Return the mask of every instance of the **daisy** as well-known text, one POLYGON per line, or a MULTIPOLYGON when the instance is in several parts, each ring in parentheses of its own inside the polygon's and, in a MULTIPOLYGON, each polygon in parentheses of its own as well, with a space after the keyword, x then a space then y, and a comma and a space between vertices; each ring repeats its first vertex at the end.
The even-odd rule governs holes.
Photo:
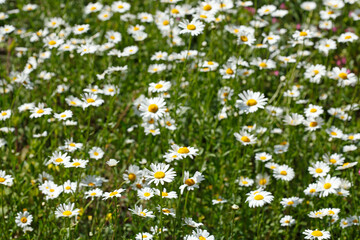
POLYGON ((155 164, 151 163, 150 168, 152 169, 147 171, 145 176, 146 180, 149 180, 148 184, 150 184, 154 182, 156 186, 160 183, 161 184, 163 185, 165 182, 169 182, 168 183, 173 181, 175 176, 176 176, 176 172, 172 169, 174 168, 170 168, 170 165, 162 163, 155 164))
POLYGON ((357 40, 360 38, 357 35, 351 32, 346 32, 348 33, 344 33, 339 36, 337 40, 337 41, 341 43, 344 42, 352 42, 357 40))
POLYGON ((260 70, 267 69, 273 69, 277 66, 276 65, 275 61, 274 61, 270 59, 266 59, 256 58, 251 61, 251 65, 257 66, 260 70))
POLYGON ((52 111, 52 109, 50 108, 45 108, 45 104, 43 103, 39 103, 37 107, 33 107, 30 111, 32 114, 31 113, 30 118, 38 118, 44 115, 50 115, 52 111))
POLYGON ((255 158, 256 160, 264 162, 268 161, 272 159, 272 156, 269 154, 265 152, 260 152, 262 153, 256 153, 255 158))
POLYGON ((280 165, 279 167, 274 170, 273 175, 276 179, 284 180, 286 181, 290 181, 295 177, 295 173, 294 170, 286 165, 280 165))
POLYGON ((332 155, 326 154, 325 154, 322 156, 325 162, 331 165, 343 165, 345 159, 342 154, 338 154, 337 153, 333 154, 330 154, 332 155))
POLYGON ((358 162, 354 162, 348 163, 350 162, 346 162, 341 166, 339 166, 335 169, 338 170, 344 170, 352 167, 358 164, 356 163, 358 162))
POLYGON ((271 203, 274 198, 272 194, 270 192, 264 191, 261 189, 254 191, 247 193, 248 197, 247 196, 246 202, 249 202, 249 206, 250 208, 261 207, 267 203, 271 203))
POLYGON ((161 92, 166 92, 170 89, 171 85, 171 83, 166 81, 160 81, 157 83, 150 83, 149 88, 148 87, 149 92, 156 92, 154 93, 161 92))
POLYGON ((312 38, 314 34, 313 32, 307 29, 300 31, 296 30, 294 34, 292 36, 295 40, 300 41, 304 41, 306 39, 312 38))
POLYGON ((309 131, 314 131, 318 129, 322 129, 321 128, 324 123, 323 119, 319 117, 315 118, 311 118, 313 117, 303 120, 303 125, 307 128, 304 130, 309 131))
POLYGON ((221 74, 223 79, 227 79, 234 78, 236 75, 236 64, 232 63, 228 63, 224 65, 223 65, 221 69, 220 70, 220 74, 221 74))
POLYGON ((175 155, 176 157, 174 158, 178 158, 183 159, 187 157, 189 157, 192 159, 199 154, 198 153, 199 150, 193 147, 187 146, 189 147, 183 146, 180 147, 180 146, 176 144, 172 144, 174 145, 171 145, 172 150, 169 150, 169 154, 172 156, 173 160, 175 155))
POLYGON ((136 234, 135 239, 136 240, 151 240, 153 239, 153 235, 147 232, 143 232, 136 234))
POLYGON ((144 187, 146 188, 139 189, 137 192, 138 197, 142 200, 147 200, 151 199, 154 195, 154 193, 155 193, 153 189, 148 187, 144 187))
POLYGON ((313 230, 308 229, 303 232, 304 236, 305 234, 305 239, 320 239, 318 240, 326 239, 330 239, 331 237, 330 233, 329 231, 321 230, 317 230, 319 229, 313 230))
POLYGON ((318 189, 320 192, 320 197, 326 197, 330 194, 334 194, 338 191, 335 190, 339 188, 341 183, 339 178, 337 177, 332 177, 329 175, 328 174, 325 178, 323 177, 320 178, 317 183, 318 185, 318 189))
POLYGON ((84 109, 90 106, 94 106, 97 107, 103 104, 104 102, 104 100, 100 99, 98 96, 98 95, 91 93, 86 93, 82 95, 82 105, 83 109, 84 109))
POLYGON ((316 4, 315 2, 306 1, 306 2, 301 3, 300 7, 304 10, 309 11, 311 11, 315 9, 317 5, 316 4))
POLYGON ((102 90, 102 92, 104 95, 113 96, 116 94, 118 94, 120 92, 119 88, 113 85, 106 84, 106 86, 105 84, 102 90))
POLYGON ((70 106, 74 106, 81 107, 83 105, 80 99, 72 96, 69 96, 65 98, 66 103, 70 106))
POLYGON ((27 211, 23 211, 25 212, 21 212, 17 213, 17 214, 15 218, 15 222, 19 227, 23 228, 27 226, 31 225, 33 218, 31 214, 27 211))
POLYGON ((319 116, 324 112, 322 107, 320 106, 315 105, 311 104, 306 108, 305 107, 304 113, 308 118, 311 117, 315 118, 319 116))
POLYGON ((195 228, 197 228, 203 225, 202 223, 198 223, 192 220, 194 219, 190 218, 185 218, 183 219, 185 224, 185 225, 195 228))
POLYGON ((48 163, 52 163, 56 165, 65 164, 69 162, 70 162, 71 158, 71 157, 67 155, 67 153, 62 154, 62 153, 57 151, 53 153, 48 163))
POLYGON ((295 207, 303 202, 303 199, 301 198, 295 197, 291 197, 289 198, 282 198, 281 202, 280 203, 284 208, 288 206, 295 207))
POLYGON ((123 13, 129 10, 131 5, 129 3, 121 1, 117 1, 113 2, 111 6, 111 10, 114 12, 123 13))
POLYGON ((343 132, 339 129, 333 126, 332 126, 328 129, 326 129, 326 131, 329 135, 331 139, 334 138, 342 138, 343 136, 343 132))
POLYGON ((240 112, 243 113, 243 112, 247 114, 250 113, 256 112, 259 108, 263 109, 266 104, 268 99, 263 94, 259 92, 254 92, 250 90, 246 90, 239 94, 240 99, 235 101, 238 108, 240 108, 240 112))
POLYGON ((103 7, 103 5, 101 3, 97 2, 93 3, 89 3, 88 5, 86 5, 84 10, 85 14, 89 14, 91 13, 100 11, 103 7))
POLYGON ((215 237, 212 235, 206 230, 202 230, 198 228, 194 230, 193 229, 192 233, 195 238, 195 239, 204 240, 215 240, 215 237))
POLYGON ((254 180, 251 179, 246 177, 241 176, 240 179, 237 180, 237 181, 239 184, 239 186, 249 187, 253 185, 254 184, 254 180))
POLYGON ((77 187, 77 182, 72 182, 69 180, 67 180, 63 185, 63 192, 66 193, 72 193, 76 191, 77 187))
POLYGON ((88 165, 89 160, 75 159, 74 159, 70 162, 68 162, 64 164, 64 167, 67 168, 86 168, 87 163, 88 165))
POLYGON ((63 112, 58 114, 56 112, 54 115, 55 118, 61 120, 65 120, 72 117, 73 115, 72 111, 71 110, 67 110, 63 112))
POLYGON ((204 177, 200 172, 197 171, 194 175, 194 176, 190 178, 189 176, 189 172, 185 170, 183 180, 183 185, 182 185, 178 188, 182 191, 181 192, 182 195, 185 189, 185 188, 189 191, 196 189, 194 188, 199 188, 199 183, 206 179, 204 177))
POLYGON ((105 163, 109 166, 112 167, 116 166, 116 165, 120 162, 115 159, 110 159, 105 163))
POLYGON ((122 196, 121 193, 125 191, 125 189, 119 188, 121 189, 117 189, 111 192, 104 192, 102 196, 103 196, 103 200, 107 200, 107 199, 116 197, 118 198, 122 196))
POLYGON ((84 195, 85 193, 85 199, 89 198, 94 199, 94 197, 101 197, 103 195, 103 191, 101 189, 97 188, 90 190, 85 192, 84 195))
POLYGON ((152 214, 154 213, 153 212, 146 209, 142 209, 144 208, 142 206, 138 206, 136 204, 134 209, 130 209, 129 207, 129 211, 132 212, 132 213, 144 218, 146 217, 150 218, 154 218, 156 216, 152 214))
POLYGON ((326 163, 318 161, 312 164, 311 167, 308 167, 308 170, 310 174, 314 177, 323 177, 327 175, 327 174, 330 170, 330 168, 326 163))
POLYGON ((0 111, 0 120, 4 121, 5 120, 10 118, 11 114, 11 110, 10 109, 8 110, 4 110, 0 111))
POLYGON ((320 83, 320 79, 324 76, 326 75, 326 68, 324 65, 318 64, 316 65, 312 65, 307 68, 304 74, 305 78, 310 79, 310 82, 315 83, 320 83))
POLYGON ((252 145, 256 143, 257 139, 255 136, 250 134, 246 131, 241 130, 239 133, 234 133, 235 139, 243 144, 241 145, 252 145))
POLYGON ((90 149, 88 153, 89 153, 91 159, 99 160, 100 159, 104 156, 104 151, 100 148, 98 147, 94 147, 90 149))
POLYGON ((143 174, 143 172, 138 166, 134 165, 130 165, 126 171, 124 172, 123 176, 123 180, 127 183, 133 182, 137 179, 141 179, 143 174))
POLYGON ((225 203, 228 201, 220 196, 216 199, 213 199, 212 202, 213 206, 214 205, 225 203))
POLYGON ((148 118, 148 119, 152 118, 156 120, 157 120, 162 117, 165 113, 167 109, 165 105, 165 103, 164 98, 160 97, 155 97, 157 98, 153 98, 145 99, 143 100, 140 105, 139 110, 141 112, 141 116, 144 118, 148 118))
POLYGON ((181 29, 179 33, 180 34, 185 34, 190 33, 192 37, 193 36, 196 36, 202 33, 204 30, 205 25, 200 21, 196 18, 194 18, 194 19, 190 21, 186 19, 184 19, 181 23, 180 21, 179 28, 181 29))
POLYGON ((264 188, 268 185, 270 184, 270 176, 268 174, 264 173, 265 174, 257 174, 256 177, 256 184, 260 187, 264 188))
POLYGON ((259 15, 260 16, 269 15, 273 13, 276 9, 276 6, 272 5, 265 5, 263 6, 257 10, 257 12, 259 15))
MULTIPOLYGON (((164 188, 161 193, 161 196, 162 198, 173 199, 178 197, 177 193, 174 191, 167 192, 166 188, 164 188)), ((155 188, 155 193, 160 196, 160 190, 156 189, 155 188)))
POLYGON ((290 226, 294 224, 295 224, 295 220, 292 216, 288 215, 286 215, 280 219, 280 222, 281 226, 290 226))
POLYGON ((66 204, 64 203, 65 204, 60 204, 60 206, 58 206, 55 212, 57 218, 62 217, 71 217, 76 216, 78 215, 80 210, 78 209, 74 209, 75 204, 73 203, 66 204))

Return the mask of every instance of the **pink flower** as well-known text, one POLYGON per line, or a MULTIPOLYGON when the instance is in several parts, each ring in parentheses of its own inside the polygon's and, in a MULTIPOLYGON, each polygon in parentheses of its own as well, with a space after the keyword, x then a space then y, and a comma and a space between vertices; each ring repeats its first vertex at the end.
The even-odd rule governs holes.
POLYGON ((301 29, 301 24, 297 24, 296 27, 297 30, 301 29))

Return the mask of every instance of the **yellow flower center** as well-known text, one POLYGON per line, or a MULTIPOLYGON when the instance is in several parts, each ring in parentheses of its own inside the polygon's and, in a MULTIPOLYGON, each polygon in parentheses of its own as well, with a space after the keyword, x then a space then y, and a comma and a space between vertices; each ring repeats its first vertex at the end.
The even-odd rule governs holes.
POLYGON ((344 163, 343 166, 344 167, 348 165, 349 165, 348 161, 347 163, 344 163))
POLYGON ((56 43, 56 41, 52 40, 47 43, 50 45, 55 45, 56 43))
POLYGON ((2 112, 1 114, 2 116, 6 116, 7 114, 7 112, 2 112))
POLYGON ((242 136, 241 139, 241 141, 246 142, 250 142, 251 140, 246 136, 242 136))
POLYGON ((100 154, 98 152, 94 152, 94 155, 97 156, 100 154))
POLYGON ((170 210, 166 209, 162 209, 162 212, 166 213, 170 213, 170 210))
POLYGON ((335 164, 337 161, 338 160, 332 159, 328 160, 333 164, 335 164))
POLYGON ((212 9, 211 5, 208 4, 204 6, 203 9, 203 10, 208 11, 210 11, 212 9))
POLYGON ((308 35, 307 32, 302 32, 304 31, 300 32, 300 34, 299 35, 303 37, 308 35))
POLYGON ((231 68, 227 68, 229 69, 226 69, 226 74, 230 75, 234 74, 234 72, 231 68))
POLYGON ((19 220, 23 223, 27 223, 27 218, 25 217, 23 217, 19 220))
POLYGON ((96 195, 96 192, 93 192, 89 195, 94 196, 96 195))
POLYGON ((240 38, 242 42, 247 42, 248 40, 247 36, 241 36, 240 38))
POLYGON ((316 230, 312 232, 311 235, 316 237, 320 237, 324 235, 323 234, 321 231, 316 230))
POLYGON ((265 179, 260 179, 259 184, 260 185, 265 185, 267 182, 267 180, 265 179))
POLYGON ((311 111, 309 112, 313 113, 317 112, 317 109, 313 108, 309 110, 311 111))
POLYGON ((175 8, 171 10, 171 13, 174 14, 179 14, 179 10, 175 8))
POLYGON ((190 150, 186 147, 183 147, 179 148, 177 152, 180 154, 186 154, 190 152, 190 150))
POLYGON ((140 216, 141 215, 145 217, 146 215, 146 213, 144 212, 140 212, 140 216))
POLYGON ((165 177, 165 173, 161 171, 159 171, 155 173, 154 176, 155 178, 160 179, 164 178, 165 177))
POLYGON ((88 102, 86 103, 94 103, 96 101, 94 99, 90 98, 89 97, 86 101, 88 102))
POLYGON ((254 99, 249 99, 246 103, 247 106, 253 106, 257 104, 257 101, 254 99))
POLYGON ((329 133, 334 136, 337 136, 337 134, 338 133, 334 132, 329 133))
POLYGON ((116 191, 112 192, 108 195, 111 197, 117 195, 119 193, 116 191))
POLYGON ((264 62, 262 62, 258 65, 263 68, 267 67, 267 64, 264 62))
POLYGON ((4 182, 6 179, 2 177, 0 177, 0 182, 4 182))
POLYGON ((199 240, 206 240, 206 238, 202 236, 199 236, 199 240))
POLYGON ((315 193, 316 191, 316 189, 310 189, 310 193, 315 193))
POLYGON ((265 198, 261 195, 259 194, 255 196, 254 199, 255 200, 262 200, 265 198))
POLYGON ((79 166, 82 165, 78 162, 75 162, 71 165, 75 166, 79 166))
POLYGON ((39 114, 44 113, 44 110, 42 109, 40 109, 36 112, 39 114))
POLYGON ((347 73, 342 72, 338 74, 339 77, 345 80, 346 78, 347 80, 347 73))
POLYGON ((158 106, 155 104, 150 104, 148 108, 148 111, 154 113, 156 113, 158 110, 158 106))
POLYGON ((162 192, 162 197, 167 197, 168 195, 168 193, 166 192, 162 192))
POLYGON ((163 85, 162 84, 158 84, 154 87, 157 89, 159 89, 163 87, 163 85))
POLYGON ((265 156, 261 156, 260 159, 261 160, 266 160, 266 157, 265 156))
POLYGON ((284 170, 280 172, 281 175, 286 176, 287 174, 288 173, 284 170))
POLYGON ((351 37, 350 35, 347 36, 345 36, 345 40, 346 38, 347 40, 352 38, 351 37))
POLYGON ((327 189, 331 188, 332 184, 331 186, 331 183, 325 183, 324 186, 325 189, 327 189))
POLYGON ((134 181, 136 179, 136 175, 134 173, 130 173, 128 176, 128 178, 130 181, 134 181))
POLYGON ((72 215, 72 212, 68 210, 64 211, 63 214, 64 216, 68 216, 72 215))
POLYGON ((320 168, 318 168, 314 171, 317 173, 322 173, 324 171, 320 168))
POLYGON ((188 30, 192 30, 191 31, 196 29, 196 26, 193 24, 188 24, 187 27, 188 30))
POLYGON ((149 197, 151 194, 149 192, 145 192, 144 195, 145 197, 149 197))
POLYGON ((72 187, 68 186, 64 188, 67 190, 70 190, 71 188, 72 187))
POLYGON ((291 205, 295 204, 294 203, 293 201, 290 201, 286 204, 291 205))
POLYGON ((59 163, 64 161, 63 160, 62 158, 58 158, 54 161, 59 163))
POLYGON ((310 122, 309 126, 311 127, 315 127, 319 124, 316 122, 310 122))
POLYGON ((195 181, 194 180, 189 178, 189 179, 186 180, 185 183, 186 184, 189 186, 191 186, 195 184, 195 181))

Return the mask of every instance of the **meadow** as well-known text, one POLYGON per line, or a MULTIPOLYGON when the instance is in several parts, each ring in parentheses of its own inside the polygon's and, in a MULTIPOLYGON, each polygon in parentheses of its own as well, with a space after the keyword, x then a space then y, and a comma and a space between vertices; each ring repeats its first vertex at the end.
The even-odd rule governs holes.
POLYGON ((251 1, 229 0, 138 0, 126 1, 0 0, 0 239, 115 239, 156 240, 179 239, 190 240, 267 239, 360 239, 359 219, 360 185, 359 157, 360 123, 359 103, 360 41, 360 0, 281 1, 257 0, 251 1))

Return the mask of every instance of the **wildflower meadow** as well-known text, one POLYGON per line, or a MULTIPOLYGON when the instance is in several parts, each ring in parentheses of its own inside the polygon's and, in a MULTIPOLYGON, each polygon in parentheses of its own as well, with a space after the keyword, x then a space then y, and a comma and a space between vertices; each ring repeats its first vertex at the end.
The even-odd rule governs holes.
POLYGON ((360 0, 320 0, 312 1, 290 0, 126 0, 122 1, 52 0, 0 0, 0 239, 34 239, 231 240, 360 239, 360 158, 359 154, 360 140, 360 0))

